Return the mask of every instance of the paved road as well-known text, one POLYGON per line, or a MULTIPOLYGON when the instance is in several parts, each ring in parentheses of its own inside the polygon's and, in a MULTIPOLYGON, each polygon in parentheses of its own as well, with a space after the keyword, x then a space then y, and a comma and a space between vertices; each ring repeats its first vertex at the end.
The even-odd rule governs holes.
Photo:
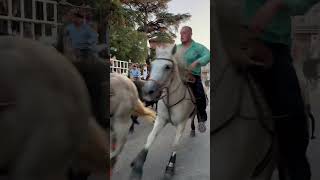
MULTIPOLYGON (((179 152, 177 152, 176 167, 176 174, 172 180, 210 180, 210 132, 209 128, 204 134, 197 132, 197 137, 193 138, 189 137, 190 129, 190 125, 189 121, 186 129, 181 141, 181 148, 179 152)), ((175 128, 170 124, 168 124, 159 135, 149 152, 144 168, 144 173, 143 180, 159 180, 162 178, 165 167, 169 159, 171 152, 171 147, 175 134, 175 128)), ((130 135, 127 143, 123 151, 113 172, 112 180, 127 180, 131 169, 130 164, 131 162, 143 146, 147 138, 148 133, 151 131, 152 127, 151 125, 144 123, 140 119, 141 125, 136 126, 134 134, 130 135)), ((209 121, 206 127, 210 127, 209 121)), ((209 112, 209 107, 206 111, 209 112)))
POLYGON ((318 138, 310 141, 310 144, 308 150, 308 157, 310 161, 311 165, 312 175, 312 180, 319 180, 320 178, 320 173, 319 169, 320 165, 320 88, 315 89, 317 90, 311 91, 310 97, 311 95, 311 99, 312 111, 316 120, 316 129, 315 136, 318 138))

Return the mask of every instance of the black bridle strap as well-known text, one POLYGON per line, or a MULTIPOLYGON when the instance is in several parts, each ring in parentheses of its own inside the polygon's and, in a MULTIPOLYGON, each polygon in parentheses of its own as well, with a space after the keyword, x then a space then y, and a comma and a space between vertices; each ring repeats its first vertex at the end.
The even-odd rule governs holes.
POLYGON ((173 63, 175 62, 171 59, 167 58, 157 58, 154 60, 164 60, 169 61, 173 63))
MULTIPOLYGON (((164 86, 165 82, 158 82, 158 81, 151 78, 150 78, 146 81, 151 81, 155 82, 158 86, 159 84, 159 89, 164 89, 165 87, 164 86)), ((175 65, 174 61, 172 59, 166 58, 157 58, 154 60, 163 60, 171 62, 174 66, 175 65)), ((171 71, 174 72, 174 70, 171 71)))

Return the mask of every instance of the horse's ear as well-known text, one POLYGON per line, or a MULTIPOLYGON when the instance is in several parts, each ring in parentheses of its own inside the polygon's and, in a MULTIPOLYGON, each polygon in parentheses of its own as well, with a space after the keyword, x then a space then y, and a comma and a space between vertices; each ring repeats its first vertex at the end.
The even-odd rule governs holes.
POLYGON ((173 55, 176 53, 177 49, 176 43, 173 48, 171 54, 172 52, 172 56, 173 55))

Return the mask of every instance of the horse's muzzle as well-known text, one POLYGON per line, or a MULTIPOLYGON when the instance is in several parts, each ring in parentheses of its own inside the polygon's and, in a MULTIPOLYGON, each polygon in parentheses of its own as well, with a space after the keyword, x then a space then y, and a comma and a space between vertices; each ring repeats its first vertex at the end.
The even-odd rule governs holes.
POLYGON ((155 82, 153 81, 149 81, 147 82, 146 82, 142 90, 145 95, 143 98, 148 101, 152 101, 156 99, 159 95, 161 93, 159 85, 155 82))

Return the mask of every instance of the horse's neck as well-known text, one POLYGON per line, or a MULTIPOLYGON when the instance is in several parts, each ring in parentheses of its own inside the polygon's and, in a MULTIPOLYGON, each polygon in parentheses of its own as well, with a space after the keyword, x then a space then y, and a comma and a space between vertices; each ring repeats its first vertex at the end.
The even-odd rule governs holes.
MULTIPOLYGON (((184 86, 182 78, 181 79, 179 71, 175 71, 172 78, 171 82, 168 88, 170 95, 175 94, 183 94, 182 91, 184 91, 186 87, 184 86)), ((176 97, 180 97, 178 96, 173 96, 176 97)))

